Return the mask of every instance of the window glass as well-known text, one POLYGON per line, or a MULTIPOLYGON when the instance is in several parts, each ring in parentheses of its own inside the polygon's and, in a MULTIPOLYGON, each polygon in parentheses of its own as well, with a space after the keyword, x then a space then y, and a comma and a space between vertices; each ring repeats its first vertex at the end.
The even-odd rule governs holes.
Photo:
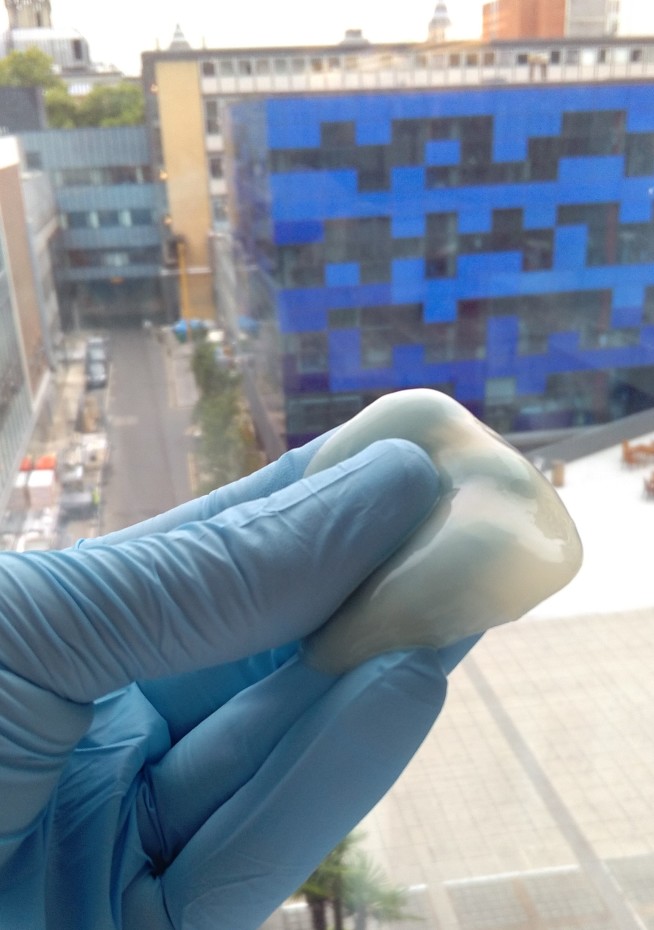
POLYGON ((209 159, 210 174, 213 179, 220 179, 224 177, 223 158, 219 155, 214 155, 209 159))
POLYGON ((78 229, 87 228, 91 225, 89 213, 81 211, 71 211, 66 214, 67 227, 70 229, 78 229))

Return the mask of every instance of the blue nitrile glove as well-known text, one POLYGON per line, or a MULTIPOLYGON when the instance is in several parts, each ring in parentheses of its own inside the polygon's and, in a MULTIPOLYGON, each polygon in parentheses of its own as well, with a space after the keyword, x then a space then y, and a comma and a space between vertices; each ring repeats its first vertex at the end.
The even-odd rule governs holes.
POLYGON ((429 458, 408 442, 387 440, 322 473, 299 481, 316 446, 290 453, 258 474, 138 526, 60 553, 0 554, 0 927, 15 930, 217 930, 254 930, 382 796, 412 756, 440 711, 445 693, 445 672, 467 648, 401 650, 371 660, 339 678, 305 667, 295 654, 295 642, 321 625, 353 589, 420 523, 436 499, 439 484, 429 458))

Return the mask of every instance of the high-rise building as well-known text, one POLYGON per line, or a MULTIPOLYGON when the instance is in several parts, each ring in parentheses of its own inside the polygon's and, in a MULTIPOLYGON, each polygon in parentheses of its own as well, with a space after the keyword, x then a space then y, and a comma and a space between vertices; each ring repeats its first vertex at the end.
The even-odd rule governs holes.
POLYGON ((619 0, 489 0, 482 7, 482 35, 484 40, 492 41, 531 38, 593 37, 614 35, 617 31, 619 12, 619 0))
MULTIPOLYGON (((126 126, 30 132, 21 134, 25 165, 28 170, 46 172, 52 180, 61 225, 57 247, 56 275, 63 323, 67 326, 83 323, 96 323, 110 319, 162 319, 166 318, 162 270, 161 225, 162 210, 158 186, 152 178, 145 126, 126 126)), ((172 307, 167 316, 175 319, 172 307)))
POLYGON ((230 112, 234 237, 247 283, 239 282, 240 315, 249 314, 249 368, 270 367, 276 335, 289 445, 298 445, 348 418, 384 392, 426 385, 453 395, 487 423, 505 435, 599 424, 654 403, 654 219, 651 190, 654 183, 654 110, 650 83, 514 87, 339 94, 235 104, 230 112))
POLYGON ((338 46, 311 48, 167 50, 143 55, 153 177, 163 178, 171 241, 184 240, 190 315, 219 316, 246 357, 243 372, 260 433, 271 456, 345 419, 381 393, 416 384, 440 386, 503 433, 559 430, 602 422, 651 404, 652 257, 650 235, 654 170, 651 111, 654 52, 652 39, 522 40, 518 42, 338 46))

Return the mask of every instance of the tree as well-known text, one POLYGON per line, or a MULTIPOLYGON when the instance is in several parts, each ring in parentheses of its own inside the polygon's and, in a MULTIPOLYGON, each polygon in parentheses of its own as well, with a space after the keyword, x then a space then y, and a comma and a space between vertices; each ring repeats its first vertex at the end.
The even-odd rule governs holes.
POLYGON ((300 888, 294 897, 304 898, 310 910, 313 930, 328 930, 328 912, 330 908, 334 921, 334 930, 344 930, 346 918, 351 917, 354 921, 354 930, 366 930, 368 918, 372 917, 379 923, 386 923, 397 920, 419 919, 407 912, 407 894, 404 888, 391 885, 379 866, 367 854, 356 847, 364 835, 355 832, 348 835, 334 848, 300 888))
POLYGON ((366 930, 368 918, 373 917, 377 923, 382 924, 402 919, 418 919, 407 913, 407 893, 405 889, 391 885, 381 869, 367 854, 360 850, 356 850, 349 864, 345 880, 344 890, 345 910, 354 916, 354 930, 366 930))
POLYGON ((252 472, 262 464, 261 456, 258 450, 252 425, 246 412, 238 373, 218 361, 216 357, 216 347, 208 342, 200 342, 195 347, 191 363, 192 369, 200 395, 194 411, 194 419, 199 431, 197 446, 197 465, 199 476, 199 493, 206 492, 252 472))
POLYGON ((68 129, 77 127, 78 108, 76 100, 69 93, 64 85, 50 88, 45 91, 44 99, 49 128, 58 129, 68 129))
POLYGON ((55 73, 53 60, 41 50, 35 48, 31 48, 23 52, 13 51, 0 61, 0 86, 24 86, 41 87, 45 89, 54 88, 64 88, 65 86, 61 78, 55 73))
POLYGON ((355 834, 349 834, 335 846, 299 889, 295 896, 304 898, 310 910, 313 930, 327 930, 328 906, 332 909, 334 917, 334 930, 342 930, 344 917, 343 898, 344 883, 346 879, 348 854, 360 838, 355 834))
POLYGON ((44 99, 48 123, 51 128, 101 127, 106 126, 138 125, 144 122, 144 98, 140 87, 126 80, 114 85, 98 85, 87 95, 79 100, 71 96, 65 83, 55 70, 53 60, 39 49, 31 48, 23 52, 13 51, 0 61, 0 86, 18 86, 41 87, 44 91, 44 99))
POLYGON ((81 98, 77 106, 78 110, 77 125, 89 127, 104 127, 142 124, 144 120, 144 96, 139 86, 126 81, 113 85, 99 85, 93 88, 89 94, 81 98))

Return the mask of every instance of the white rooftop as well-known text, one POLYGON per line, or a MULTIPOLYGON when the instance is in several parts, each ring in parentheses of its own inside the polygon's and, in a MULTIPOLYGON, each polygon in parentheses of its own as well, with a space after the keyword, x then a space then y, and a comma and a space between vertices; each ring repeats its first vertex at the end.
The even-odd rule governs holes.
MULTIPOLYGON (((576 616, 599 613, 603 614, 654 606, 654 581, 652 575, 654 551, 654 498, 647 499, 643 492, 643 479, 654 471, 654 459, 641 466, 627 466, 622 463, 622 449, 618 445, 565 465, 564 485, 559 490, 560 496, 577 526, 584 548, 584 561, 580 572, 570 585, 533 610, 529 616, 543 618, 576 616)), ((654 436, 645 436, 631 444, 652 442, 654 436)))

